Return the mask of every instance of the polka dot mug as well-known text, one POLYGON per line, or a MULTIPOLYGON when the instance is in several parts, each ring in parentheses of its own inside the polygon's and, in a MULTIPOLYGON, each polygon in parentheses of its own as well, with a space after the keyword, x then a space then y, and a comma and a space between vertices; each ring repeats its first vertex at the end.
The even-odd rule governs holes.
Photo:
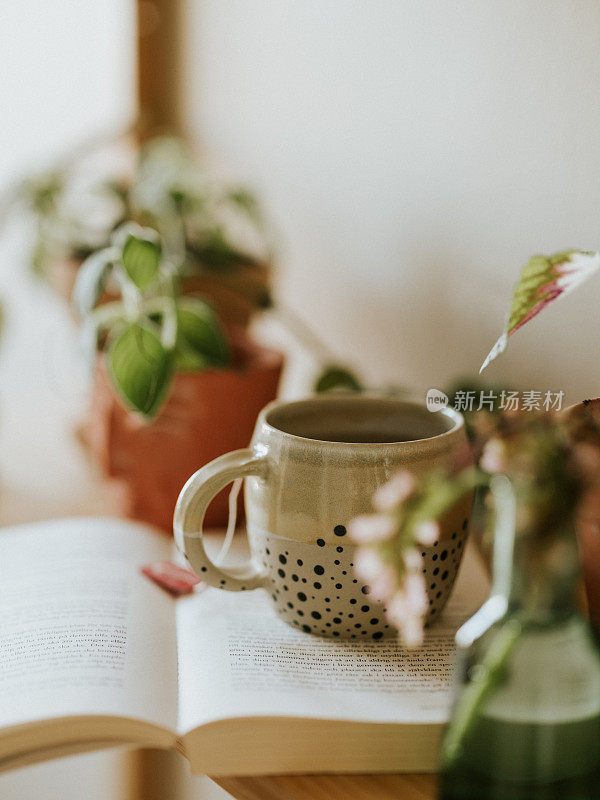
MULTIPOLYGON (((369 588, 353 574, 355 548, 347 535, 347 524, 354 516, 371 511, 372 494, 400 468, 418 472, 448 463, 466 441, 462 416, 448 407, 430 413, 424 405, 395 399, 354 395, 329 395, 297 401, 271 403, 260 413, 250 447, 226 454, 204 466, 189 479, 179 496, 174 517, 175 540, 196 573, 210 585, 229 591, 268 590, 280 618, 307 633, 347 639, 378 639, 394 634, 385 617, 385 609, 369 595, 369 588), (231 568, 216 566, 207 555, 202 538, 203 516, 213 496, 236 478, 245 478, 245 505, 251 560, 245 565, 231 568)), ((468 529, 472 501, 468 498, 443 519, 439 541, 422 550, 429 600, 428 622, 438 616, 448 598, 459 567, 468 529)))

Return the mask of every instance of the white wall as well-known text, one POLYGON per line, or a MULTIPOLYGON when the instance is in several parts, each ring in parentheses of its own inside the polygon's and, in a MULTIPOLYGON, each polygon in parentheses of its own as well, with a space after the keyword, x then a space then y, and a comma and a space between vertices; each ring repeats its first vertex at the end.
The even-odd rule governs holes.
MULTIPOLYGON (((192 0, 190 32, 190 122, 212 164, 259 187, 281 230, 284 243, 280 294, 326 335, 343 356, 363 367, 374 381, 394 380, 421 388, 442 384, 457 373, 474 373, 500 331, 517 272, 530 254, 571 247, 600 248, 600 4, 592 0, 225 0, 192 0)), ((599 279, 517 335, 503 358, 489 370, 489 376, 524 388, 564 389, 572 399, 600 394, 597 372, 599 279)))
MULTIPOLYGON (((26 173, 45 168, 55 157, 63 157, 71 146, 100 133, 118 131, 130 121, 132 89, 131 66, 133 59, 129 47, 132 25, 132 8, 122 0, 27 0, 23 2, 3 2, 0 17, 0 106, 3 114, 0 129, 0 191, 26 173)), ((49 391, 65 409, 72 386, 59 385, 57 378, 74 378, 77 366, 60 362, 60 356, 73 353, 66 309, 42 285, 34 283, 25 267, 21 233, 11 228, 0 238, 0 298, 5 306, 6 326, 0 341, 0 442, 3 448, 0 521, 4 524, 10 516, 15 464, 11 457, 17 448, 25 475, 27 460, 37 463, 40 456, 27 431, 19 429, 14 420, 23 423, 23 399, 38 399, 31 407, 37 423, 49 413, 44 401, 49 391)), ((118 796, 122 781, 120 757, 112 753, 94 753, 0 774, 0 797, 15 800, 70 800, 84 796, 89 800, 104 800, 118 796)), ((20 488, 26 499, 29 487, 25 481, 20 488)), ((20 514, 28 516, 25 499, 20 514)), ((36 497, 37 504, 43 505, 43 498, 36 497)))
POLYGON ((133 4, 124 0, 28 0, 2 3, 0 34, 0 101, 2 109, 2 124, 0 128, 0 181, 3 188, 9 180, 22 177, 24 171, 34 171, 52 163, 52 159, 65 156, 71 147, 98 135, 119 132, 131 122, 133 95, 133 50, 131 46, 133 26, 133 4))
MULTIPOLYGON (((0 130, 0 208, 4 203, 4 191, 23 177, 49 168, 70 154, 71 148, 121 132, 130 124, 133 113, 133 3, 121 0, 29 0, 25 2, 3 3, 0 18, 0 107, 2 111, 0 130)), ((0 230, 0 299, 5 308, 6 324, 2 332, 0 355, 1 374, 0 401, 7 403, 7 392, 47 389, 69 392, 82 365, 73 362, 72 331, 68 327, 69 310, 38 281, 33 280, 25 263, 28 247, 24 247, 22 228, 10 218, 10 224, 0 230)))

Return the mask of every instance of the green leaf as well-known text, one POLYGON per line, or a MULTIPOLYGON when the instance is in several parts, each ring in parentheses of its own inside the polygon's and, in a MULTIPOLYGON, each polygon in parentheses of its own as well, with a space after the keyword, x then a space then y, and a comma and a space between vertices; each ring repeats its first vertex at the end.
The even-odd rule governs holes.
POLYGON ((172 377, 172 353, 165 349, 159 337, 150 327, 137 323, 130 323, 111 345, 108 354, 108 363, 110 376, 117 391, 131 408, 150 418, 156 415, 166 398, 172 377))
POLYGON ((215 226, 205 232, 201 241, 193 244, 191 249, 195 255, 206 269, 216 271, 230 271, 236 269, 240 263, 245 263, 249 260, 248 256, 234 247, 228 242, 223 229, 219 226, 215 226))
POLYGON ((176 372, 200 372, 213 366, 212 362, 204 356, 182 343, 178 343, 174 356, 174 368, 176 372))
POLYGON ((31 256, 31 268, 33 273, 38 276, 43 276, 50 260, 49 249, 46 242, 42 236, 40 236, 34 246, 31 256))
POLYGON ((357 377, 353 373, 346 369, 337 365, 331 365, 326 367, 317 380, 314 388, 317 393, 321 393, 331 391, 348 391, 357 392, 361 391, 363 387, 357 377))
POLYGON ((34 213, 40 218, 48 218, 56 213, 58 199, 65 186, 65 174, 60 171, 56 171, 39 175, 29 179, 25 180, 20 188, 20 194, 25 200, 34 213))
POLYGON ((178 342, 177 346, 178 364, 182 363, 188 364, 181 369, 203 369, 209 366, 215 366, 222 367, 228 365, 230 357, 228 345, 217 316, 213 309, 206 303, 196 298, 183 298, 178 301, 177 315, 178 319, 178 342))
POLYGON ((229 192, 228 196, 230 200, 244 210, 249 217, 256 221, 260 221, 261 215, 259 204, 257 198, 250 192, 243 188, 238 188, 229 192))
POLYGON ((73 307, 78 318, 83 319, 93 310, 100 298, 106 285, 110 272, 115 260, 120 256, 117 248, 112 247, 98 251, 87 258, 79 269, 73 292, 73 307))
POLYGON ((480 372, 506 348, 508 338, 526 324, 551 303, 567 295, 600 269, 600 253, 571 250, 561 252, 548 256, 537 255, 532 257, 523 269, 518 283, 515 288, 510 311, 502 334, 484 361, 480 372))
POLYGON ((274 307, 274 301, 272 296, 269 290, 265 289, 258 297, 256 303, 258 308, 266 310, 270 309, 274 307))
MULTIPOLYGON (((558 297, 565 290, 558 287, 558 279, 562 273, 560 268, 569 264, 572 251, 567 251, 547 257, 538 255, 532 257, 523 269, 518 283, 514 291, 507 329, 509 335, 541 310, 547 304, 558 297)), ((567 268, 566 273, 570 272, 567 268)))
POLYGON ((127 274, 136 286, 142 291, 155 281, 158 275, 161 258, 161 246, 158 239, 143 238, 130 233, 125 240, 122 252, 122 263, 127 274))

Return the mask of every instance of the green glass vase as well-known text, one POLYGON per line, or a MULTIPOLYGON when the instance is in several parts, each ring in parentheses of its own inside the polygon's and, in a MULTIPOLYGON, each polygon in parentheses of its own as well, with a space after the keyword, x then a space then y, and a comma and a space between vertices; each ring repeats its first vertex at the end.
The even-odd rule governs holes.
POLYGON ((579 574, 579 560, 574 529, 552 531, 548 537, 549 549, 541 556, 539 546, 515 536, 515 502, 508 480, 497 477, 492 487, 498 511, 494 547, 494 572, 491 599, 457 632, 458 684, 452 718, 442 743, 440 797, 444 800, 590 800, 600 798, 600 646, 587 620, 576 610, 575 597, 579 574))

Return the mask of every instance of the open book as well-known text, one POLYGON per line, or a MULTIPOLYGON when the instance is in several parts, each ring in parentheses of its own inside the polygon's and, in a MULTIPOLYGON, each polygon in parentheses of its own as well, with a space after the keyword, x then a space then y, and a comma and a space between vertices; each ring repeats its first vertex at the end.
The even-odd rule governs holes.
POLYGON ((210 589, 175 600, 138 572, 142 563, 172 558, 172 544, 165 536, 121 520, 74 518, 0 530, 0 769, 59 755, 119 744, 178 748, 189 760, 194 772, 216 775, 351 771, 434 771, 441 728, 448 717, 453 636, 457 628, 484 600, 488 586, 474 554, 467 552, 454 595, 439 622, 429 630, 423 650, 406 653, 396 642, 339 642, 320 639, 291 628, 277 618, 263 589, 238 595, 210 589))

